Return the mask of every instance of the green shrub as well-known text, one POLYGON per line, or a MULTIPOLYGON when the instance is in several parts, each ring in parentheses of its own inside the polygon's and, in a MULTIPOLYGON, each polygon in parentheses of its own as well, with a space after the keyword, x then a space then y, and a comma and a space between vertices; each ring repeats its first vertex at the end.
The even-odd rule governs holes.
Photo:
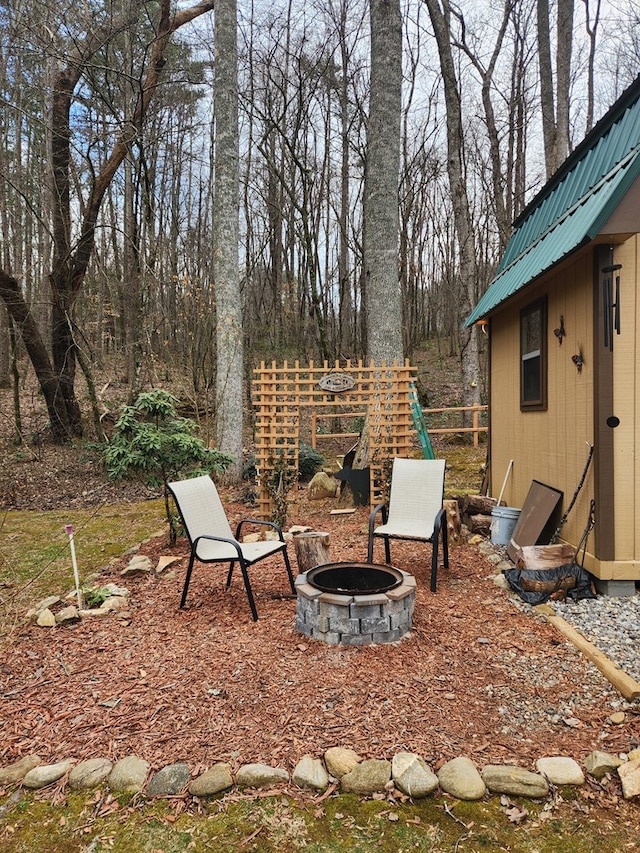
POLYGON ((138 477, 146 484, 153 487, 162 485, 171 543, 176 541, 178 521, 170 507, 168 485, 171 481, 202 474, 222 474, 234 460, 231 456, 210 448, 196 435, 197 425, 193 420, 179 416, 176 409, 177 398, 163 390, 157 389, 150 392, 141 393, 132 404, 123 408, 115 425, 113 437, 104 451, 105 464, 110 478, 138 477))
POLYGON ((298 452, 298 462, 299 478, 304 482, 311 480, 315 473, 322 467, 325 462, 325 458, 314 448, 300 441, 298 452))

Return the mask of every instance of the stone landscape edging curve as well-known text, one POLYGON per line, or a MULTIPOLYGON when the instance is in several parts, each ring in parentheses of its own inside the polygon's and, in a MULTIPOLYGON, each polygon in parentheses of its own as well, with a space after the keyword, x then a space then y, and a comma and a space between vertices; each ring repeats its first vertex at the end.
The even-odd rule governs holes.
MULTIPOLYGON (((235 788, 242 790, 272 788, 294 784, 297 789, 317 794, 350 793, 366 796, 397 790, 412 799, 420 799, 439 792, 464 800, 481 800, 485 795, 500 794, 537 799, 548 799, 555 787, 584 785, 588 781, 580 766, 573 758, 562 756, 541 757, 536 762, 536 772, 512 764, 486 765, 480 769, 467 757, 459 756, 444 763, 435 773, 418 754, 400 751, 390 761, 383 759, 363 759, 351 749, 333 746, 325 752, 322 759, 306 755, 301 758, 292 773, 283 768, 262 764, 243 764, 233 776, 230 764, 219 762, 193 778, 187 762, 172 763, 152 773, 148 762, 132 754, 114 762, 98 757, 77 762, 71 757, 52 764, 43 764, 38 755, 29 755, 12 764, 0 769, 0 787, 14 785, 31 790, 39 790, 55 784, 76 791, 85 791, 105 785, 114 793, 143 794, 150 798, 186 795, 196 798, 208 798, 235 788)), ((617 772, 624 798, 629 800, 640 795, 640 748, 623 757, 597 751, 588 754, 584 762, 587 775, 604 786, 617 772)))

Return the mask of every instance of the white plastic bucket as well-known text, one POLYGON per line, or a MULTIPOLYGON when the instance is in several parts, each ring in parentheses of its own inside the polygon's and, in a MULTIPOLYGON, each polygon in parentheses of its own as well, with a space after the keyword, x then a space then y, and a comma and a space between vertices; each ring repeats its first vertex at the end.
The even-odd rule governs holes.
POLYGON ((491 528, 491 543, 499 545, 508 545, 510 541, 521 511, 519 508, 500 506, 495 506, 491 512, 492 517, 491 528))

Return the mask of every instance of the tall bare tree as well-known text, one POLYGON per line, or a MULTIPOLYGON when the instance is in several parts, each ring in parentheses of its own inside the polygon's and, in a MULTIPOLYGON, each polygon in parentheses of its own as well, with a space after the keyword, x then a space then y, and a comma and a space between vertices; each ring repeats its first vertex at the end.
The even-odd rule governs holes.
POLYGON ((600 22, 601 0, 595 0, 594 4, 593 19, 591 16, 591 11, 590 0, 583 0, 585 8, 585 21, 586 29, 589 40, 589 50, 587 74, 587 100, 586 131, 588 132, 593 125, 594 121, 595 85, 595 59, 598 27, 600 22))
POLYGON ((551 176, 568 155, 570 148, 569 117, 573 35, 574 0, 557 0, 555 98, 550 29, 550 13, 549 0, 537 0, 538 45, 543 136, 547 179, 551 176))
POLYGON ((364 256, 367 354, 372 360, 390 362, 403 359, 402 313, 398 250, 399 235, 398 194, 400 162, 402 99, 402 30, 399 0, 370 0, 371 64, 364 206, 364 256))
POLYGON ((237 6, 236 0, 217 0, 215 14, 215 72, 214 95, 215 156, 213 224, 213 255, 212 264, 216 303, 217 368, 216 375, 216 426, 217 448, 236 457, 236 462, 231 477, 239 481, 242 473, 243 403, 243 330, 239 259, 239 164, 237 6))
MULTIPOLYGON (((476 285, 477 278, 475 236, 467 189, 464 152, 464 131, 460 87, 452 52, 451 19, 452 12, 449 0, 426 0, 427 5, 437 45, 443 84, 446 110, 447 168, 459 254, 459 273, 461 281, 459 310, 461 318, 469 314, 477 298, 476 285)), ((477 330, 472 328, 463 330, 461 340, 462 395, 464 406, 478 403, 480 398, 479 361, 477 330)))
POLYGON ((505 160, 500 151, 501 134, 498 127, 494 105, 494 76, 510 18, 513 0, 504 0, 501 20, 497 31, 495 41, 488 63, 483 60, 467 41, 465 20, 462 11, 457 9, 453 11, 460 24, 460 39, 459 44, 479 74, 481 82, 481 94, 485 120, 491 168, 491 181, 492 187, 491 200, 495 208, 494 216, 499 238, 499 252, 504 251, 511 232, 512 213, 507 206, 507 177, 505 173, 505 160))

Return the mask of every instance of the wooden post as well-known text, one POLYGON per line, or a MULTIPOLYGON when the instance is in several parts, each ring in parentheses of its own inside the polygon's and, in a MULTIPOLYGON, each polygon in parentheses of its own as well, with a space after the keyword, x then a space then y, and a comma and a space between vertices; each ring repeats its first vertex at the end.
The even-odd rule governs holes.
POLYGON ((522 567, 528 570, 543 570, 556 568, 572 562, 576 555, 574 546, 568 543, 563 544, 523 546, 520 549, 520 557, 518 561, 518 567, 522 562, 522 567))
POLYGON ((640 697, 640 684, 623 670, 561 617, 556 615, 546 615, 547 620, 559 631, 593 663, 607 679, 629 702, 633 702, 640 697))
POLYGON ((297 534, 293 539, 299 574, 302 574, 319 565, 324 565, 331 562, 329 547, 330 534, 326 532, 312 531, 297 534))

